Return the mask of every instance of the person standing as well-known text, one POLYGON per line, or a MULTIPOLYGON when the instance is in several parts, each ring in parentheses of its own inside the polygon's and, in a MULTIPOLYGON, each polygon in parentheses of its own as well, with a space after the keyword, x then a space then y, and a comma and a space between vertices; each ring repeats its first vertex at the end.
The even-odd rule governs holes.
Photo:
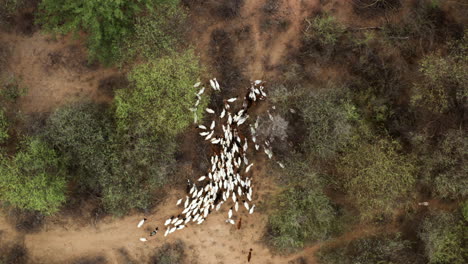
POLYGON ((248 262, 250 262, 252 255, 252 253, 253 249, 251 247, 248 255, 248 262))

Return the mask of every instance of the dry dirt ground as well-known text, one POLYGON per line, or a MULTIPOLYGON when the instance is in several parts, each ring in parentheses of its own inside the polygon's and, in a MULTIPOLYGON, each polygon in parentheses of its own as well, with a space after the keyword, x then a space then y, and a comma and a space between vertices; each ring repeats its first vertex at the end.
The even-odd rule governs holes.
MULTIPOLYGON (((71 263, 79 257, 105 256, 107 263, 127 263, 130 258, 136 263, 147 263, 158 247, 167 242, 181 239, 187 246, 187 263, 226 264, 247 263, 248 249, 253 248, 252 263, 287 263, 303 257, 307 263, 315 263, 314 254, 321 244, 312 245, 301 252, 288 256, 274 255, 262 242, 267 216, 261 209, 266 199, 276 188, 273 179, 266 172, 264 161, 261 157, 256 161, 254 180, 256 187, 254 201, 260 208, 254 215, 240 214, 243 224, 240 230, 225 223, 227 208, 212 214, 203 225, 191 226, 165 238, 159 233, 154 240, 144 243, 138 240, 156 226, 161 227, 166 218, 181 211, 175 205, 177 198, 183 196, 182 187, 170 190, 168 198, 164 202, 147 214, 135 213, 123 218, 106 217, 96 224, 86 223, 74 217, 62 216, 49 218, 40 233, 19 233, 4 217, 0 217, 0 242, 19 241, 27 248, 32 263, 71 263), (135 226, 142 217, 149 218, 148 223, 140 230, 135 226)), ((275 78, 276 70, 298 46, 305 19, 321 9, 337 12, 345 23, 352 20, 349 1, 289 0, 235 0, 227 11, 215 1, 190 1, 186 4, 190 7, 192 30, 191 37, 203 61, 221 81, 225 80, 228 85, 240 80, 264 79, 275 78)), ((24 113, 50 112, 60 105, 77 99, 88 98, 100 102, 112 101, 112 89, 119 84, 122 74, 116 69, 87 64, 85 47, 82 42, 69 36, 55 38, 38 32, 28 35, 11 33, 0 33, 0 43, 7 43, 12 51, 7 70, 22 78, 22 84, 29 89, 27 95, 19 102, 24 113)), ((357 227, 356 230, 330 242, 343 241, 375 232, 372 228, 357 227)), ((357 26, 372 26, 377 21, 369 21, 358 24, 357 26)))

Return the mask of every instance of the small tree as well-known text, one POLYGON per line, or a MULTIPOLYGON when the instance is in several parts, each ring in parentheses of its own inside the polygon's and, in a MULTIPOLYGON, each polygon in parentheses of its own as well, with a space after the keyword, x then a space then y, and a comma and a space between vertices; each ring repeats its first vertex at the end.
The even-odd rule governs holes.
POLYGON ((348 151, 340 160, 338 166, 338 170, 344 177, 341 181, 345 191, 355 200, 357 205, 361 211, 362 218, 367 219, 371 219, 383 215, 391 214, 393 209, 398 208, 401 204, 400 199, 405 197, 412 189, 415 182, 414 173, 415 169, 411 161, 405 156, 397 152, 399 146, 397 142, 392 142, 382 139, 371 144, 363 142, 359 143, 357 147, 348 151))
POLYGON ((51 214, 59 210, 59 206, 65 202, 65 171, 62 160, 58 156, 54 150, 50 148, 43 142, 37 139, 32 139, 24 143, 24 148, 11 159, 3 158, 0 162, 0 198, 12 205, 21 209, 34 210, 47 214, 51 214))
MULTIPOLYGON (((117 124, 120 132, 137 134, 149 131, 156 137, 163 135, 172 137, 186 128, 193 120, 193 114, 189 109, 193 107, 197 99, 195 95, 199 88, 192 87, 199 77, 201 72, 199 63, 192 51, 187 51, 183 53, 176 53, 145 64, 136 66, 129 76, 129 79, 133 84, 131 89, 123 89, 116 92, 115 100, 117 124)), ((207 100, 203 100, 198 107, 197 115, 201 119, 207 100)))

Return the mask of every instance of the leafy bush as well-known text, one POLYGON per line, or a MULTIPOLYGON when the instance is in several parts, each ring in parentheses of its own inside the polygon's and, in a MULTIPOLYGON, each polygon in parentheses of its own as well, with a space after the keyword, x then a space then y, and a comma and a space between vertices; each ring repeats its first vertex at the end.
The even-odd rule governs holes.
MULTIPOLYGON (((125 89, 117 90, 115 99, 117 123, 119 131, 127 133, 129 132, 137 134, 146 131, 151 131, 155 137, 161 137, 161 135, 172 137, 186 128, 193 121, 193 113, 188 110, 194 106, 196 100, 195 93, 200 89, 193 87, 201 72, 198 61, 193 52, 189 50, 183 53, 175 53, 170 56, 166 56, 154 61, 136 66, 130 74, 129 79, 134 86, 130 89, 125 89)), ((205 99, 198 107, 197 115, 201 118, 207 101, 205 99)))
POLYGON ((440 54, 432 54, 425 57, 420 64, 420 70, 423 75, 423 79, 415 85, 415 89, 412 100, 416 105, 438 113, 443 113, 448 111, 457 109, 462 112, 466 109, 467 105, 468 89, 468 32, 465 32, 464 38, 460 41, 454 43, 450 45, 450 51, 447 57, 440 54))
POLYGON ((443 212, 429 216, 424 220, 420 234, 421 239, 424 241, 425 245, 426 256, 428 257, 430 263, 445 264, 443 263, 458 264, 466 263, 468 259, 468 253, 466 247, 466 232, 468 232, 465 221, 464 223, 457 217, 448 213, 443 212))
MULTIPOLYGON (((305 243, 327 239, 333 231, 336 225, 336 213, 328 197, 324 195, 320 181, 315 174, 309 172, 308 164, 299 162, 295 164, 286 164, 289 166, 295 166, 288 170, 290 174, 295 174, 300 173, 296 177, 295 183, 287 187, 279 194, 275 198, 273 205, 274 211, 269 215, 267 229, 268 242, 275 248, 281 251, 285 252, 298 249, 304 246, 305 243)), ((283 177, 294 178, 290 175, 286 175, 283 177)))
POLYGON ((178 0, 122 0, 118 1, 98 0, 43 0, 40 5, 40 11, 38 21, 46 30, 57 33, 64 34, 71 32, 77 33, 82 30, 88 33, 89 58, 92 60, 97 59, 102 62, 108 64, 114 60, 119 53, 123 40, 134 32, 134 18, 144 10, 153 8, 156 2, 162 2, 176 4, 178 0))
POLYGON ((399 143, 382 139, 372 143, 358 142, 356 148, 348 150, 341 159, 338 165, 338 170, 344 177, 341 181, 345 191, 355 200, 363 219, 372 219, 379 216, 391 214, 394 209, 401 205, 401 198, 405 198, 412 189, 415 182, 414 173, 415 169, 409 158, 397 152, 399 148, 399 143))
POLYGON ((146 15, 137 17, 134 28, 134 34, 125 40, 122 61, 128 61, 136 57, 142 57, 146 59, 154 59, 174 51, 183 43, 183 37, 187 30, 186 21, 187 15, 183 8, 173 5, 161 5, 151 11, 146 15))
POLYGON ((51 214, 59 210, 59 206, 65 202, 65 170, 63 163, 54 150, 50 148, 43 142, 38 139, 32 139, 24 143, 24 148, 11 159, 3 158, 0 162, 0 198, 5 201, 14 206, 22 209, 35 210, 47 214, 51 214))
POLYGON ((0 108, 0 144, 2 143, 9 138, 8 131, 8 122, 4 112, 2 108, 0 108))
POLYGON ((173 243, 168 243, 164 244, 152 258, 150 262, 152 264, 176 264, 183 263, 186 257, 185 250, 185 244, 180 240, 178 240, 173 243))
POLYGON ((317 255, 320 264, 344 264, 351 263, 368 264, 383 263, 402 264, 411 263, 415 264, 420 263, 424 263, 422 258, 412 251, 410 242, 403 239, 398 235, 390 235, 374 236, 356 239, 341 246, 335 247, 327 247, 321 248, 317 255))

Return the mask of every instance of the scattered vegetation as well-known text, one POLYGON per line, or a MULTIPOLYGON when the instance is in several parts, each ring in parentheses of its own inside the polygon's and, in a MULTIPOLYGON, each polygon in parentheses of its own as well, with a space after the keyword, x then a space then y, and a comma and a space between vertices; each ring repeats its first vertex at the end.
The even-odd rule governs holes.
MULTIPOLYGON (((267 88, 274 110, 258 112, 257 141, 268 139, 274 150, 274 159, 286 165, 281 169, 273 161, 269 166, 277 172, 281 189, 266 205, 268 215, 265 242, 283 254, 299 249, 310 243, 324 241, 337 236, 349 226, 358 222, 390 231, 385 224, 396 226, 403 234, 382 234, 331 243, 321 249, 317 256, 320 263, 467 263, 466 237, 468 213, 467 190, 468 182, 466 121, 468 88, 468 55, 466 18, 457 18, 457 13, 466 13, 466 6, 455 1, 419 0, 409 4, 399 0, 352 0, 350 17, 364 20, 349 24, 327 5, 319 12, 304 21, 298 49, 292 49, 284 65, 269 65, 269 57, 261 58, 261 64, 267 75, 281 71, 267 88), (439 211, 432 207, 438 200, 461 204, 461 212, 439 211), (415 196, 430 200, 428 208, 416 205, 415 196), (406 224, 410 217, 413 230, 408 232, 406 224), (374 26, 356 27, 360 24, 374 26)), ((89 62, 98 61, 106 65, 118 64, 128 75, 119 74, 102 81, 102 88, 120 86, 107 92, 115 99, 105 106, 83 101, 62 106, 51 113, 38 113, 28 116, 18 110, 27 91, 21 84, 21 79, 7 77, 8 60, 14 47, 5 41, 0 44, 0 199, 19 231, 36 232, 49 216, 81 199, 95 199, 99 211, 121 216, 133 209, 148 209, 159 201, 178 164, 178 140, 195 118, 190 110, 196 101, 194 83, 205 77, 202 65, 186 38, 190 29, 189 12, 207 11, 209 19, 229 20, 240 15, 245 1, 186 1, 180 6, 178 0, 42 0, 37 11, 36 1, 20 0, 0 0, 0 25, 30 23, 33 11, 44 32, 81 36, 87 38, 89 62), (22 129, 37 115, 42 117, 34 129, 22 129)), ((240 96, 237 88, 247 83, 243 67, 258 56, 251 56, 242 43, 255 43, 255 25, 237 25, 211 31, 205 62, 211 62, 223 87, 222 96, 240 96)), ((259 29, 268 42, 275 41, 275 36, 293 25, 282 8, 290 5, 285 0, 267 0, 261 7, 259 29)), ((186 256, 184 243, 178 241, 162 246, 151 259, 151 263, 184 263, 186 256)), ((0 263, 27 263, 27 251, 14 245, 0 248, 0 263)), ((106 259, 98 256, 76 259, 73 263, 106 263, 106 259)), ((202 99, 196 113, 200 121, 209 102, 202 99)), ((203 159, 195 161, 197 169, 206 169, 208 162, 203 159)), ((209 147, 196 141, 197 152, 206 152, 209 147)), ((222 103, 219 93, 213 93, 213 106, 222 103)))

